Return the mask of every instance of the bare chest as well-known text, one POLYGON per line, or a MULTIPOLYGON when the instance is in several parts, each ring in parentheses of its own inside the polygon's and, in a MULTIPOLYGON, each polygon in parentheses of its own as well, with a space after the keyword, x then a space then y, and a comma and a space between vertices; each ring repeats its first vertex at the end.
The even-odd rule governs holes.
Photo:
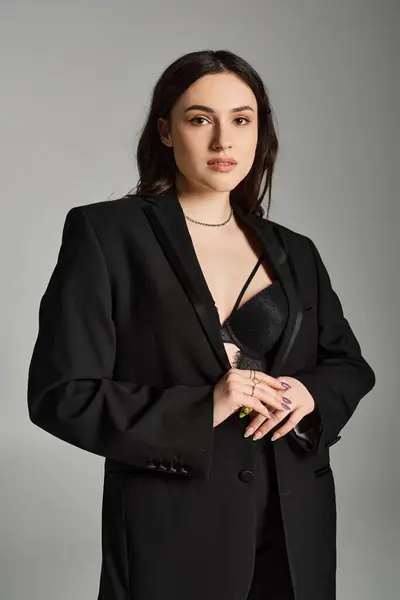
POLYGON ((250 242, 245 236, 229 237, 220 237, 215 239, 192 235, 192 240, 200 267, 211 295, 216 305, 221 324, 231 315, 240 294, 245 289, 236 308, 238 309, 250 299, 273 282, 270 266, 265 258, 259 262, 263 247, 250 242))

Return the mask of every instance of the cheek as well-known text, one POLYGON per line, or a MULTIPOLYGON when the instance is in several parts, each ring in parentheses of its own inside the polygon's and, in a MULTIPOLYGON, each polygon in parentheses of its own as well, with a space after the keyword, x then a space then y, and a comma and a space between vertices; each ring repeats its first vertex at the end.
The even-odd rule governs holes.
POLYGON ((238 144, 239 157, 249 170, 254 162, 256 152, 258 137, 257 139, 257 134, 253 132, 249 132, 238 144))
POLYGON ((199 158, 204 152, 201 145, 198 140, 197 140, 183 136, 174 140, 174 144, 173 149, 175 161, 179 169, 182 173, 194 171, 199 162, 199 158))
POLYGON ((240 177, 243 178, 247 176, 247 175, 250 171, 254 163, 255 155, 255 149, 251 148, 249 148, 248 152, 243 152, 238 166, 240 170, 240 177))

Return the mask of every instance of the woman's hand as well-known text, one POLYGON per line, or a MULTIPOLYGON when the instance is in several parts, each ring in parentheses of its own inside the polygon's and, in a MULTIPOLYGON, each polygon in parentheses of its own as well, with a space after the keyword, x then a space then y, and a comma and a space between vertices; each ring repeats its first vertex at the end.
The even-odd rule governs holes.
MULTIPOLYGON (((277 381, 289 383, 290 389, 281 391, 282 402, 285 397, 290 402, 287 402, 291 412, 290 416, 284 425, 275 432, 271 439, 273 441, 291 431, 300 421, 306 415, 312 412, 315 407, 315 402, 313 397, 305 386, 298 380, 289 376, 282 376, 275 378, 277 381)), ((278 424, 282 420, 288 415, 288 409, 276 409, 272 418, 267 418, 253 410, 249 412, 257 415, 251 420, 245 432, 245 437, 254 434, 253 439, 260 439, 278 424)))
POLYGON ((285 386, 275 378, 265 373, 260 371, 231 368, 221 379, 215 386, 213 395, 214 405, 214 427, 218 426, 235 412, 241 409, 247 415, 249 411, 253 411, 265 420, 274 417, 270 410, 282 408, 282 401, 280 397, 280 392, 285 391, 285 386), (254 376, 259 381, 255 386, 253 380, 254 376))

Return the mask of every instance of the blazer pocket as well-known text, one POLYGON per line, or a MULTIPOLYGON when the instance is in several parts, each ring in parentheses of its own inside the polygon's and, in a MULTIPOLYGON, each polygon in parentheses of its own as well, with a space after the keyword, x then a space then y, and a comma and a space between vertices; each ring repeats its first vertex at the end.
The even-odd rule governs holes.
POLYGON ((332 471, 331 466, 329 465, 327 465, 314 470, 315 477, 320 477, 328 473, 331 473, 332 471))

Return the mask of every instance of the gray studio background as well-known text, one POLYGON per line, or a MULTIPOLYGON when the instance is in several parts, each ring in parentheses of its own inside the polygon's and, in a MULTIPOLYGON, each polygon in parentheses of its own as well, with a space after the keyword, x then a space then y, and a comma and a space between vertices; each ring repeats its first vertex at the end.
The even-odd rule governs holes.
POLYGON ((298 0, 213 2, 205 0, 192 6, 183 1, 86 0, 63 2, 16 0, 0 4, 1 122, 1 415, 0 596, 2 600, 96 600, 100 570, 100 529, 103 459, 71 446, 42 431, 29 421, 26 400, 27 370, 37 332, 39 302, 55 264, 65 215, 72 206, 119 197, 137 183, 134 149, 156 79, 170 62, 190 50, 227 48, 243 56, 261 73, 277 115, 281 147, 274 182, 271 218, 311 237, 319 248, 365 356, 377 374, 377 386, 362 402, 331 452, 338 504, 338 600, 395 600, 399 551, 399 359, 398 229, 399 119, 398 45, 399 2, 386 0, 298 0))

